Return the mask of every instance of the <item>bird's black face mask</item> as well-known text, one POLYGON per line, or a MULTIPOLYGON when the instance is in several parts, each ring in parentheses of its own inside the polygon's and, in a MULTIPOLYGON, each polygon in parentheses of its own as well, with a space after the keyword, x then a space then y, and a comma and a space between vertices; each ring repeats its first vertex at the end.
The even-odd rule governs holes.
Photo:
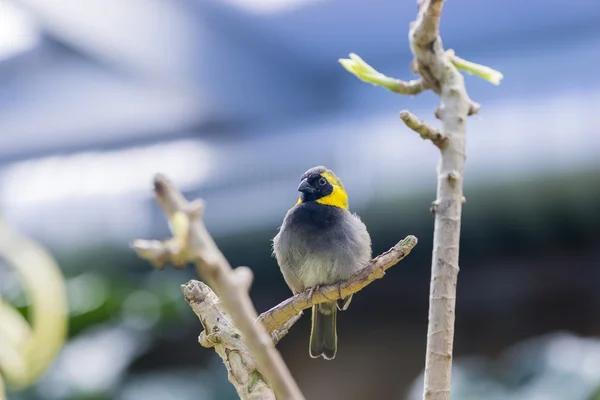
POLYGON ((302 193, 301 197, 301 201, 304 202, 315 201, 319 199, 332 193, 333 191, 333 187, 327 180, 319 174, 311 174, 303 178, 297 190, 302 193))

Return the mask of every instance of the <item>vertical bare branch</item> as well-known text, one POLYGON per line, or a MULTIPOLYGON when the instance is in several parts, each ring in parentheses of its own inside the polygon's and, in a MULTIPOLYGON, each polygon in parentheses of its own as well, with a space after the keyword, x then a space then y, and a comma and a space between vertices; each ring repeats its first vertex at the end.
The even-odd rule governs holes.
POLYGON ((431 208, 435 218, 428 333, 425 373, 424 398, 434 400, 447 400, 450 396, 450 389, 454 328, 456 287, 459 268, 458 264, 461 214, 465 199, 462 194, 465 157, 466 116, 476 114, 481 107, 469 98, 465 88, 463 76, 458 72, 457 68, 479 77, 495 85, 499 84, 503 76, 500 72, 488 67, 457 57, 452 50, 444 51, 439 31, 439 24, 444 0, 418 0, 418 14, 409 31, 409 40, 414 59, 411 65, 413 72, 420 74, 422 78, 410 82, 419 82, 418 90, 405 90, 414 85, 384 75, 368 64, 358 56, 352 53, 349 59, 340 59, 343 67, 362 80, 388 89, 400 94, 416 94, 425 89, 430 89, 440 95, 441 103, 434 115, 442 121, 442 128, 438 131, 407 111, 402 111, 400 117, 405 124, 425 139, 430 140, 440 149, 441 155, 438 170, 437 197, 431 208), (404 90, 395 90, 401 81, 404 90))
POLYGON ((427 85, 440 95, 441 103, 436 114, 442 122, 442 130, 447 138, 444 146, 439 146, 441 155, 438 170, 437 196, 434 209, 435 218, 427 343, 424 386, 424 400, 448 400, 450 396, 451 373, 454 331, 456 290, 459 267, 459 247, 463 190, 463 174, 465 159, 466 118, 479 108, 471 101, 466 91, 463 77, 457 70, 448 56, 444 51, 439 33, 439 21, 444 0, 420 0, 417 19, 412 24, 409 34, 411 49, 415 57, 416 67, 427 85))

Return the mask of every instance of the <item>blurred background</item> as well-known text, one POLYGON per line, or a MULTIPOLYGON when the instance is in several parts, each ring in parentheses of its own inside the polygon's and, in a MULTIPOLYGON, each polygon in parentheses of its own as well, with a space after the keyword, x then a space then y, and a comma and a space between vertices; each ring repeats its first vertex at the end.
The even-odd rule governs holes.
MULTIPOLYGON (((164 172, 191 198, 202 197, 207 201, 206 224, 232 265, 249 265, 256 275, 251 294, 260 313, 291 295, 271 255, 270 243, 287 209, 296 202, 299 175, 316 164, 336 170, 349 192, 351 209, 362 216, 372 236, 375 255, 386 250, 409 233, 420 238, 414 253, 354 299, 351 308, 339 318, 339 353, 333 362, 308 358, 309 314, 278 345, 307 399, 420 398, 425 349, 433 219, 428 207, 435 196, 437 150, 401 124, 397 112, 406 108, 433 124, 438 99, 432 92, 406 98, 360 82, 336 62, 353 51, 385 74, 412 80, 407 31, 416 14, 415 1, 303 0, 0 0, 0 215, 5 225, 48 249, 62 270, 68 309, 68 340, 44 376, 22 391, 8 385, 8 399, 236 399, 220 358, 196 342, 202 326, 182 297, 179 285, 194 277, 192 269, 154 271, 148 263, 138 260, 127 244, 135 238, 161 239, 168 235, 168 227, 152 196, 152 174, 164 172)), ((454 0, 445 5, 441 28, 444 44, 463 58, 501 70, 505 78, 499 87, 467 75, 468 93, 483 106, 479 115, 469 119, 468 151, 457 307, 453 399, 600 399, 600 131, 600 82, 597 78, 600 59, 600 4, 595 0, 546 0, 487 2, 454 0)), ((23 315, 31 315, 31 301, 6 253, 20 248, 0 245, 0 297, 23 315)), ((34 265, 23 262, 21 268, 31 272, 34 265)), ((0 312, 0 328, 9 319, 0 312)))

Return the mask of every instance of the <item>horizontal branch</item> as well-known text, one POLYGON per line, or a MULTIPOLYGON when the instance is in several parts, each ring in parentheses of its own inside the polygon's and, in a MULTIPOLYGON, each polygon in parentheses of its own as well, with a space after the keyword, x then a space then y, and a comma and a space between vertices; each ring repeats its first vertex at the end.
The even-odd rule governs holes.
POLYGON ((446 136, 438 130, 432 127, 425 122, 416 117, 416 116, 408 111, 405 110, 400 112, 400 118, 406 125, 408 127, 419 134, 423 139, 432 141, 436 146, 441 148, 447 140, 446 136))
POLYGON ((275 396, 258 371, 256 361, 251 355, 247 345, 243 341, 241 333, 236 329, 230 315, 226 312, 215 293, 205 284, 196 280, 192 280, 181 286, 185 298, 204 327, 204 331, 200 334, 199 341, 201 345, 207 348, 214 348, 216 352, 222 359, 228 371, 229 380, 235 388, 242 400, 275 400, 275 396))
POLYGON ((309 290, 299 293, 260 315, 258 319, 265 326, 269 332, 279 332, 282 327, 290 328, 289 320, 293 319, 297 320, 301 311, 317 304, 343 298, 358 292, 375 280, 383 277, 386 270, 393 266, 406 257, 417 244, 417 237, 410 235, 398 243, 388 251, 371 260, 365 268, 345 281, 331 285, 323 286, 313 291, 309 290))
POLYGON ((303 399, 303 396, 279 353, 275 348, 272 338, 264 328, 255 322, 258 316, 248 292, 252 279, 252 273, 249 268, 240 267, 233 270, 227 260, 218 248, 203 222, 204 203, 200 201, 188 202, 177 188, 165 176, 157 175, 154 180, 155 193, 157 201, 166 215, 173 238, 163 241, 154 241, 136 240, 131 244, 139 256, 150 261, 158 268, 162 268, 166 262, 178 266, 184 266, 189 262, 194 264, 198 273, 209 285, 219 298, 224 308, 231 317, 234 325, 241 333, 252 357, 256 360, 257 368, 272 388, 278 399, 303 399))

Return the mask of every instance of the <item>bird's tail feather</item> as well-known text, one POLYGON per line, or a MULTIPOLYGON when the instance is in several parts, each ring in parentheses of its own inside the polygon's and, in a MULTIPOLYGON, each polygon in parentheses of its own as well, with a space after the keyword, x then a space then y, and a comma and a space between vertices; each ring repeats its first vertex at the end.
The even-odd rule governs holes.
POLYGON ((332 302, 322 303, 312 307, 312 326, 310 340, 310 357, 317 358, 321 356, 329 360, 334 359, 337 351, 337 333, 336 329, 337 315, 337 302, 332 302))

